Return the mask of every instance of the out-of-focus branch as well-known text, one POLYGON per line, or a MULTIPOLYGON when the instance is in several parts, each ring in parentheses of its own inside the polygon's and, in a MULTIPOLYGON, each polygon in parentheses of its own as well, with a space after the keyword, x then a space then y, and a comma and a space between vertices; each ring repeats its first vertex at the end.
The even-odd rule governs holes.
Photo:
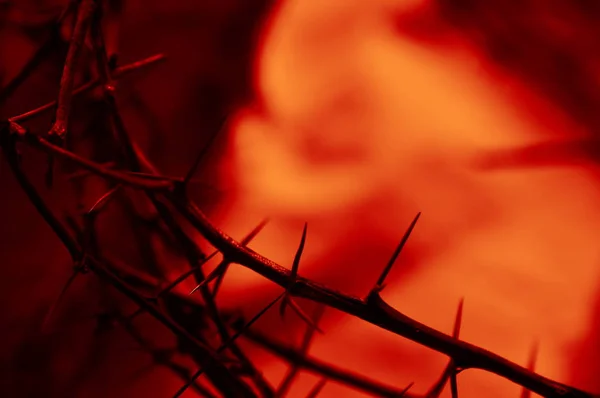
MULTIPOLYGON (((312 281, 295 275, 289 270, 244 246, 214 226, 200 209, 184 196, 168 191, 164 195, 190 223, 216 248, 220 251, 228 261, 242 265, 283 287, 293 296, 303 297, 323 304, 354 316, 434 350, 449 356, 454 362, 455 366, 464 369, 481 369, 491 372, 514 382, 536 393, 547 397, 590 398, 595 396, 584 391, 553 381, 484 349, 463 341, 458 340, 412 319, 387 304, 380 295, 380 289, 373 289, 366 300, 344 294, 312 281)), ((59 148, 64 156, 107 178, 112 178, 119 182, 133 185, 143 189, 149 189, 150 182, 136 180, 121 173, 107 172, 102 166, 88 160, 83 161, 64 149, 59 148)), ((52 147, 37 137, 33 139, 24 139, 27 143, 44 147, 56 151, 58 147, 52 147)), ((13 137, 35 137, 22 131, 17 133, 13 132, 9 134, 13 137)), ((164 185, 158 185, 164 189, 164 185)))
MULTIPOLYGON (((181 352, 188 354, 201 366, 191 377, 183 368, 173 370, 189 380, 175 395, 180 396, 202 374, 206 374, 213 385, 226 397, 256 397, 254 390, 228 366, 228 361, 221 354, 228 349, 249 372, 262 396, 284 395, 301 367, 325 376, 309 395, 316 395, 327 379, 337 380, 352 387, 383 396, 418 397, 407 393, 409 386, 401 390, 383 385, 347 371, 342 370, 310 357, 307 351, 310 339, 317 328, 316 323, 310 328, 300 349, 286 347, 248 328, 277 302, 281 302, 281 314, 289 306, 311 326, 311 321, 292 298, 302 297, 339 310, 448 356, 450 360, 441 377, 428 394, 428 398, 436 397, 449 380, 453 395, 457 395, 456 375, 458 370, 481 369, 494 373, 542 396, 554 398, 592 398, 597 396, 551 380, 534 373, 532 364, 526 369, 491 352, 457 339, 462 305, 459 310, 452 335, 448 335, 420 323, 387 304, 381 296, 385 280, 420 217, 415 217, 370 293, 364 299, 347 295, 305 278, 299 275, 299 264, 306 238, 306 224, 303 232, 301 242, 290 270, 249 249, 245 240, 238 242, 212 224, 208 218, 187 195, 185 189, 204 154, 199 155, 186 175, 182 178, 162 177, 128 134, 115 102, 113 79, 162 59, 160 55, 111 71, 100 28, 101 14, 95 12, 100 0, 81 0, 61 79, 58 100, 0 123, 0 146, 17 181, 39 213, 49 225, 67 249, 78 271, 90 271, 134 302, 141 311, 149 314, 164 325, 177 337, 181 352), (162 281, 122 264, 105 261, 98 252, 86 246, 85 232, 75 227, 69 228, 57 218, 22 170, 16 146, 23 143, 39 149, 50 156, 60 158, 116 183, 143 191, 153 205, 162 222, 178 243, 191 269, 165 288, 159 291, 162 281), (85 158, 54 143, 53 137, 60 141, 67 133, 73 97, 99 86, 103 86, 110 113, 115 141, 122 153, 113 162, 122 170, 115 170, 85 158), (228 268, 233 263, 246 267, 282 287, 285 291, 247 323, 238 326, 232 335, 215 300, 216 287, 211 291, 207 282, 215 278, 219 286, 228 268), (288 361, 293 367, 276 393, 272 389, 237 345, 235 340, 242 334, 288 361), (176 304, 166 311, 161 305, 169 302, 189 304, 202 311, 217 329, 222 343, 216 350, 191 325, 184 312, 175 318, 176 304), (91 26, 99 77, 74 90, 75 77, 81 50, 91 26), (182 217, 225 257, 214 273, 206 279, 200 266, 206 257, 180 223, 182 217), (50 140, 30 132, 18 124, 55 107, 56 116, 49 134, 50 140), (195 276, 202 299, 202 306, 193 297, 174 294, 174 287, 190 275, 195 276), (140 290, 150 290, 155 294, 150 297, 140 290)), ((105 194, 98 203, 113 194, 105 194)), ((91 208, 96 211, 101 204, 91 208)))
POLYGON ((71 13, 73 8, 74 3, 70 0, 67 5, 51 24, 47 37, 37 49, 33 55, 21 69, 14 78, 11 79, 0 91, 0 104, 3 104, 29 77, 52 52, 56 50, 61 38, 60 35, 60 29, 65 17, 71 13))
MULTIPOLYGON (((128 64, 116 68, 111 75, 112 79, 118 79, 126 76, 133 72, 164 60, 166 58, 164 54, 157 54, 147 58, 128 64)), ((39 107, 19 115, 13 116, 8 120, 17 123, 22 123, 52 109, 57 106, 58 101, 51 101, 39 107)), ((73 98, 89 92, 100 85, 100 79, 95 79, 80 86, 73 90, 72 95, 73 98)))
MULTIPOLYGON (((271 336, 269 336, 249 328, 243 335, 245 338, 300 368, 322 375, 330 379, 376 396, 394 398, 399 397, 402 393, 404 389, 398 389, 392 386, 383 384, 357 373, 345 370, 338 367, 315 358, 308 355, 304 355, 294 347, 291 347, 279 342, 271 336)), ((413 398, 413 395, 406 394, 405 397, 409 398, 413 398)))
POLYGON ((54 216, 52 212, 46 205, 37 191, 20 169, 19 160, 15 147, 15 141, 10 139, 14 136, 9 133, 8 137, 3 132, 0 141, 2 148, 11 169, 21 186, 40 214, 61 239, 73 258, 82 261, 82 265, 115 288, 162 323, 196 352, 206 373, 220 390, 231 396, 250 397, 256 397, 253 392, 227 369, 218 356, 211 348, 205 345, 174 321, 155 304, 147 300, 125 282, 109 268, 104 264, 90 256, 86 256, 83 262, 83 253, 77 241, 71 237, 66 226, 54 216))
MULTIPOLYGON (((457 340, 408 317, 387 304, 381 297, 378 290, 374 289, 366 300, 341 293, 302 277, 297 277, 291 290, 293 295, 310 299, 354 316, 434 350, 447 355, 454 360, 456 366, 465 369, 479 369, 491 372, 514 382, 542 396, 553 398, 589 398, 595 396, 584 391, 548 379, 489 351, 466 342, 457 340)), ((183 215, 213 246, 221 251, 226 258, 250 269, 284 288, 288 287, 291 277, 291 271, 251 250, 243 246, 213 225, 202 211, 186 198, 169 195, 172 201, 183 215)))
POLYGON ((82 47, 84 43, 96 4, 96 0, 82 0, 79 6, 75 26, 63 70, 58 98, 58 106, 54 123, 49 133, 50 136, 56 136, 63 139, 67 131, 72 99, 72 94, 77 67, 82 47))

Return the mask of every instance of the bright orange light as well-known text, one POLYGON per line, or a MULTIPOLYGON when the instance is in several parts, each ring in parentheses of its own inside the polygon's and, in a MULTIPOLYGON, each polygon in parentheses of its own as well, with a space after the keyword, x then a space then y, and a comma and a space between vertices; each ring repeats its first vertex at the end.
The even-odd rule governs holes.
MULTIPOLYGON (((565 136, 573 127, 555 108, 485 62, 471 45, 455 36, 444 46, 423 43, 394 29, 393 18, 418 6, 419 2, 343 0, 316 1, 292 0, 282 2, 265 32, 257 63, 256 82, 261 101, 240 112, 234 127, 232 148, 240 192, 232 211, 223 219, 223 229, 239 237, 266 215, 274 220, 251 247, 282 264, 290 264, 305 220, 309 227, 307 250, 299 272, 354 294, 366 294, 416 211, 424 213, 383 296, 399 310, 439 330, 449 331, 460 296, 465 298, 465 314, 461 337, 524 365, 532 342, 541 341, 537 371, 560 381, 570 382, 572 354, 589 330, 600 273, 600 249, 597 242, 600 230, 599 184, 589 170, 577 165, 538 169, 485 170, 476 167, 478 159, 546 140, 550 136, 565 136), (553 119, 553 124, 539 121, 540 109, 553 119), (535 100, 537 112, 530 111, 523 96, 535 100)), ((343 318, 327 325, 328 334, 317 341, 311 354, 399 386, 415 381, 414 392, 424 392, 443 368, 446 358, 356 320, 343 318)), ((488 374, 470 371, 460 375, 461 398, 518 396, 519 388, 488 374)), ((227 291, 274 291, 270 283, 241 270, 228 276, 227 291)), ((355 396, 345 388, 329 385, 322 396, 355 396)), ((307 392, 300 387, 298 397, 307 392)))

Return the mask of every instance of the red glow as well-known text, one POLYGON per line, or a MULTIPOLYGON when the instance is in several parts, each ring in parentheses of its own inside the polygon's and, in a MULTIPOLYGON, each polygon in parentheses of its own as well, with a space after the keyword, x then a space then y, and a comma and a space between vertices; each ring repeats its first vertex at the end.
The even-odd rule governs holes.
MULTIPOLYGON (((594 29, 584 17, 563 12, 564 4, 546 8, 538 1, 527 2, 533 32, 560 46, 585 67, 562 82, 555 79, 555 62, 537 45, 512 58, 494 46, 484 29, 488 25, 510 38, 532 39, 521 32, 510 34, 526 22, 495 16, 510 14, 499 1, 485 0, 489 7, 448 5, 446 0, 283 0, 275 2, 260 30, 260 45, 251 53, 252 36, 244 15, 261 12, 248 2, 129 1, 117 36, 121 64, 158 52, 167 52, 168 62, 119 85, 124 118, 140 145, 165 173, 180 176, 225 113, 233 113, 226 132, 196 178, 212 188, 194 186, 199 203, 228 235, 239 239, 267 216, 271 222, 249 247, 282 265, 291 266, 304 223, 308 222, 308 239, 299 274, 356 296, 364 296, 371 288, 416 212, 423 213, 382 294, 396 309, 436 329, 450 333, 458 300, 466 299, 461 338, 524 365, 533 342, 540 343, 536 372, 590 391, 600 391, 598 349, 598 283, 600 279, 600 184, 592 147, 599 123, 594 101, 599 97, 595 42, 586 44, 594 29)), ((182 383, 167 370, 148 367, 149 358, 134 349, 128 336, 118 335, 103 353, 88 322, 98 308, 99 287, 86 280, 74 286, 51 334, 38 336, 39 320, 72 270, 63 250, 0 163, 0 266, 2 318, 0 355, 8 377, 0 382, 0 396, 36 395, 65 396, 72 390, 83 396, 170 396, 182 383)), ((446 364, 448 358, 357 320, 329 310, 321 326, 327 334, 316 338, 309 355, 400 388, 414 381, 413 393, 425 392, 446 364)), ((282 290, 243 267, 231 266, 218 303, 252 314, 282 290)), ((24 112, 55 97, 62 55, 58 50, 34 77, 6 101, 0 100, 1 118, 24 112)), ((7 23, 0 27, 0 85, 13 78, 34 52, 40 36, 7 23)), ((460 398, 517 398, 520 387, 485 372, 467 371, 459 375, 460 398)), ((112 252, 132 263, 141 260, 133 248, 129 218, 117 211, 100 227, 112 252)), ((258 326, 281 342, 294 343, 304 328, 288 311, 285 324, 270 314, 258 326)), ((277 385, 288 367, 248 343, 247 348, 269 381, 277 385)), ((80 102, 77 130, 101 129, 102 115, 97 103, 80 102)), ((156 238, 153 243, 169 268, 159 270, 174 279, 185 267, 182 260, 156 238)), ((319 396, 352 398, 367 396, 330 381, 319 396)), ((304 397, 319 378, 303 372, 288 397, 304 397)), ((40 187, 46 159, 25 153, 26 166, 40 187)), ((58 210, 76 201, 56 189, 46 193, 58 210)), ((91 181, 82 201, 92 203, 106 190, 103 184, 91 181)), ((168 345, 173 339, 145 318, 139 322, 168 345)), ((83 139, 76 149, 87 156, 103 158, 83 139)), ((28 127, 45 130, 50 118, 37 120, 28 127)), ((178 287, 186 294, 193 284, 178 287)))
MULTIPOLYGON (((394 21, 415 17, 417 4, 351 1, 308 2, 299 0, 283 2, 266 32, 257 65, 256 85, 261 97, 259 110, 240 113, 233 144, 241 193, 224 229, 240 234, 262 215, 269 214, 275 221, 251 247, 284 264, 289 264, 304 220, 309 224, 308 254, 300 269, 303 274, 364 296, 415 212, 424 212, 384 296, 403 312, 441 330, 449 330, 459 297, 466 297, 466 315, 461 337, 523 364, 535 338, 542 343, 537 368, 542 374, 567 382, 574 371, 596 365, 581 362, 572 370, 572 355, 590 330, 600 268, 596 237, 600 228, 599 185, 593 171, 584 165, 487 171, 476 168, 476 160, 546 140, 551 136, 568 137, 579 128, 524 84, 490 63, 474 45, 449 26, 437 29, 447 36, 424 41, 411 30, 394 30, 394 21)), ((415 381, 414 392, 425 391, 444 365, 444 358, 354 320, 341 319, 328 325, 328 334, 312 353, 399 385, 415 381)), ((481 372, 468 372, 460 376, 461 397, 505 397, 518 395, 518 388, 481 372)), ((230 288, 268 289, 268 283, 240 274, 230 288)), ((331 386, 325 396, 349 393, 331 386)))

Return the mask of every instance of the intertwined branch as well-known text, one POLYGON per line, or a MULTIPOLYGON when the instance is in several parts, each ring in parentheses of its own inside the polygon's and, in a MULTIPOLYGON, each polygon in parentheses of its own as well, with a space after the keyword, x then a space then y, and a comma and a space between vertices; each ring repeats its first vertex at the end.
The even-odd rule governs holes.
POLYGON ((5 159, 21 187, 37 210, 67 249, 74 264, 74 273, 49 311, 45 323, 47 325, 73 279, 82 274, 93 273, 105 284, 114 287, 137 306, 138 310, 129 316, 112 307, 107 317, 127 331, 153 358, 157 364, 167 367, 186 381, 175 397, 191 387, 204 396, 216 396, 197 380, 203 374, 219 394, 229 397, 283 397, 291 388, 299 370, 304 369, 320 375, 320 379, 307 396, 316 397, 329 379, 353 388, 384 397, 418 397, 409 392, 410 386, 395 387, 386 385, 311 357, 308 352, 315 331, 321 332, 318 322, 325 308, 334 308, 448 356, 451 360, 425 397, 438 397, 448 382, 453 396, 458 397, 457 374, 468 369, 481 369, 498 375, 522 386, 524 398, 531 391, 546 397, 592 398, 591 394, 540 376, 533 371, 534 353, 527 368, 459 339, 462 303, 458 306, 454 329, 451 335, 427 327, 387 304, 381 295, 386 279, 418 221, 420 214, 415 217, 369 294, 363 298, 349 296, 300 276, 302 255, 308 231, 306 224, 291 269, 279 265, 246 247, 264 226, 264 221, 239 242, 215 227, 187 193, 187 189, 206 149, 204 148, 188 172, 181 178, 162 175, 144 155, 129 133, 120 115, 115 97, 116 81, 125 75, 164 59, 160 54, 129 65, 114 67, 104 45, 102 21, 105 4, 100 0, 82 0, 64 12, 74 12, 76 19, 63 70, 58 100, 4 121, 0 126, 0 145, 5 159), (160 225, 177 244, 189 266, 189 271, 170 281, 137 269, 117 259, 110 259, 103 254, 96 236, 96 220, 125 187, 145 195, 153 214, 160 220, 160 225), (58 218, 21 168, 21 157, 18 150, 21 144, 36 148, 52 159, 74 165, 88 173, 103 177, 111 186, 82 217, 58 218), (74 97, 83 95, 99 87, 107 106, 113 140, 119 149, 111 164, 100 164, 65 148, 62 143, 69 135, 70 110, 74 97), (283 292, 249 321, 216 305, 215 296, 232 263, 246 267, 281 287, 283 292), (251 327, 263 314, 279 302, 282 317, 288 307, 308 325, 300 348, 287 346, 251 327), (174 351, 191 357, 200 368, 193 371, 175 361, 170 352, 154 348, 134 325, 135 317, 147 313, 168 328, 178 340, 174 351), (289 371, 279 386, 273 387, 262 375, 259 369, 236 343, 241 335, 291 363, 289 371), (96 71, 96 78, 76 89, 75 77, 82 64, 82 49, 87 38, 92 43, 93 61, 89 68, 96 71), (32 132, 22 126, 25 121, 51 110, 55 111, 54 123, 46 133, 32 132), (190 225, 217 250, 210 255, 204 254, 187 230, 190 225), (316 317, 306 315, 296 298, 303 298, 320 304, 316 317), (179 293, 175 288, 192 276, 198 286, 188 295, 179 293), (203 267, 218 252, 224 259, 206 276, 203 267), (217 329, 217 344, 211 337, 211 328, 217 329))

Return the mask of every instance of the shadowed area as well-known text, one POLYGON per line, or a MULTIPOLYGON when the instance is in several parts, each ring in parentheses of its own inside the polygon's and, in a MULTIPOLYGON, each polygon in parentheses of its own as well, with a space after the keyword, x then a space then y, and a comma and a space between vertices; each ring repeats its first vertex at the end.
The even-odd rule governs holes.
MULTIPOLYGON (((249 247, 290 268, 306 221, 309 229, 298 273, 349 294, 364 296, 374 284, 415 213, 424 213, 386 282, 382 296, 397 309, 427 325, 449 333, 459 299, 466 298, 460 337, 524 365, 533 342, 540 341, 536 372, 590 391, 599 391, 597 347, 600 207, 596 168, 598 132, 598 8, 592 1, 387 1, 331 0, 327 2, 288 1, 108 1, 103 27, 108 55, 119 66, 162 52, 167 58, 118 80, 116 100, 130 135, 163 174, 183 177, 200 151, 227 121, 194 176, 189 193, 219 226, 239 240, 267 216, 270 221, 249 247)), ((0 165, 0 261, 1 367, 0 395, 69 397, 138 396, 172 396, 183 381, 151 355, 134 335, 107 315, 117 308, 130 315, 136 306, 90 275, 77 277, 58 306, 48 329, 41 331, 42 322, 73 269, 67 252, 33 208, 3 161, 0 165)), ((0 1, 0 117, 13 117, 56 98, 72 20, 55 30, 52 23, 67 1, 0 1)), ((314 336, 309 355, 399 388, 415 382, 411 392, 425 392, 447 364, 445 357, 353 318, 328 310, 319 326, 327 333, 314 336)), ((186 270, 182 247, 174 246, 146 196, 121 188, 97 221, 98 241, 105 256, 126 262, 160 280, 173 280, 186 270)), ((51 190, 46 187, 48 157, 28 148, 23 150, 23 167, 57 213, 80 216, 112 187, 99 178, 78 175, 78 167, 59 163, 51 190)), ((112 162, 120 148, 111 139, 110 111, 98 89, 76 99, 67 147, 100 163, 112 162)), ((224 279, 217 303, 252 316, 282 289, 234 263, 224 279)), ((519 396, 519 387, 480 371, 466 371, 458 376, 461 398, 519 396)), ((290 309, 283 323, 274 310, 255 325, 276 340, 291 344, 300 341, 305 325, 290 309)), ((177 339, 145 313, 134 322, 158 351, 195 372, 189 357, 166 355, 177 339)), ((284 380, 288 365, 244 340, 241 345, 273 386, 284 380)), ((303 398, 320 378, 302 370, 286 396, 303 398)), ((326 382, 319 396, 366 396, 337 382, 326 382)), ((32 131, 43 134, 52 126, 52 110, 24 123, 32 131)), ((168 308, 180 319, 192 319, 185 308, 171 301, 168 308)), ((81 64, 93 64, 93 47, 85 42, 81 64)), ((75 85, 88 81, 96 72, 82 68, 75 85)), ((174 289, 185 295, 195 285, 190 279, 174 289)), ((209 326, 192 321, 190 326, 217 335, 209 326)), ((196 234, 191 234, 208 254, 208 245, 196 234)), ((308 312, 314 307, 299 299, 308 312)))

